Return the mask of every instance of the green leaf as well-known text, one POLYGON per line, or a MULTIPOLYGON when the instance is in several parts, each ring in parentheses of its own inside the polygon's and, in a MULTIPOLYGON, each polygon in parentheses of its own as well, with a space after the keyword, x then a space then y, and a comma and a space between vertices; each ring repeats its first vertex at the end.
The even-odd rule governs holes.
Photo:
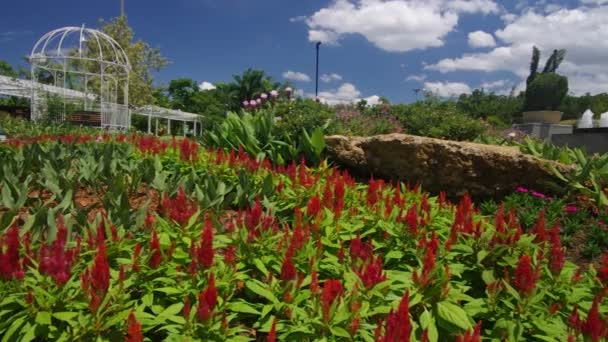
POLYGON ((466 312, 461 307, 446 301, 437 303, 437 316, 441 319, 446 322, 454 325, 463 330, 467 330, 472 328, 472 325, 470 321, 466 312))
POLYGON ((78 313, 76 312, 56 312, 58 313, 53 313, 52 316, 59 320, 67 322, 70 322, 74 317, 78 316, 78 313))
POLYGON ((182 293, 182 290, 172 287, 164 287, 162 288, 155 288, 154 291, 155 291, 167 294, 178 294, 182 293))
POLYGON ((232 302, 227 305, 228 310, 235 312, 245 313, 252 314, 260 315, 260 312, 254 308, 248 303, 244 302, 232 302))
POLYGON ((279 300, 275 297, 273 293, 262 286, 262 283, 256 280, 250 280, 246 282, 246 287, 253 292, 258 295, 265 298, 274 303, 279 303, 279 300))
POLYGON ((1 342, 7 342, 13 340, 12 338, 15 333, 25 322, 26 316, 23 316, 13 321, 9 328, 4 335, 1 342))
POLYGON ((427 335, 429 339, 429 342, 437 342, 439 337, 438 332, 436 325, 435 320, 430 312, 425 309, 425 311, 421 314, 420 319, 420 324, 423 330, 427 330, 427 335))
POLYGON ((42 311, 41 311, 36 314, 35 322, 42 325, 49 325, 52 323, 51 318, 52 317, 50 312, 42 311))

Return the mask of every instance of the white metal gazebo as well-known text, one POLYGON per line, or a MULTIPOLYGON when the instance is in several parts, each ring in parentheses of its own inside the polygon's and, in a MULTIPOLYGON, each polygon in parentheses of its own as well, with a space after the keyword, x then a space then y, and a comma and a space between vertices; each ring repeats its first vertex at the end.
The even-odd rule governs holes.
POLYGON ((83 27, 64 27, 49 32, 42 36, 34 46, 30 54, 31 72, 31 116, 33 120, 47 119, 53 121, 62 121, 68 119, 71 114, 77 112, 99 113, 100 117, 101 127, 112 129, 128 129, 130 125, 129 98, 129 73, 131 68, 127 55, 119 44, 110 36, 100 31, 83 27))
MULTIPOLYGON (((166 119, 167 123, 168 133, 171 134, 171 122, 174 121, 183 122, 184 135, 186 135, 187 125, 189 123, 193 123, 192 132, 194 136, 198 135, 197 124, 200 119, 200 115, 198 114, 190 113, 179 110, 170 109, 152 105, 147 105, 133 110, 133 114, 146 116, 148 120, 148 133, 152 133, 152 118, 155 118, 155 126, 154 133, 158 135, 158 129, 159 119, 166 119)), ((199 124, 198 127, 203 128, 199 124)))

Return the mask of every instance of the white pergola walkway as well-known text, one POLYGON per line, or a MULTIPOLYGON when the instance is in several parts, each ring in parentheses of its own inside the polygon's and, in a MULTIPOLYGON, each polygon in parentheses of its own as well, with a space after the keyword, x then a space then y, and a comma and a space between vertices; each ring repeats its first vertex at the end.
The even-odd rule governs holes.
MULTIPOLYGON (((87 94, 78 91, 35 82, 28 80, 14 78, 0 75, 0 95, 20 97, 31 99, 33 94, 32 89, 36 87, 49 93, 63 96, 69 98, 81 99, 86 97, 94 101, 94 96, 91 94, 87 94)), ((142 115, 148 117, 148 133, 152 133, 152 118, 155 118, 155 126, 154 133, 158 135, 158 125, 159 119, 166 119, 167 123, 168 133, 171 134, 171 121, 180 121, 184 123, 184 135, 186 135, 187 126, 186 123, 193 123, 193 132, 195 136, 199 134, 197 127, 202 127, 196 124, 201 117, 197 114, 150 105, 131 110, 131 114, 142 115)))
POLYGON ((136 109, 132 111, 132 114, 147 116, 148 118, 148 133, 152 133, 152 118, 155 118, 155 127, 154 132, 156 136, 158 133, 158 125, 159 119, 166 119, 167 121, 168 134, 171 135, 171 121, 180 121, 184 123, 184 135, 186 135, 187 125, 188 121, 193 123, 193 134, 194 136, 198 135, 197 128, 197 123, 200 118, 200 115, 192 113, 185 112, 178 110, 170 109, 152 105, 148 105, 136 109))
POLYGON ((81 99, 87 97, 92 100, 96 98, 91 94, 86 95, 82 92, 61 87, 34 82, 29 80, 14 78, 0 75, 0 95, 20 97, 31 99, 33 90, 31 89, 36 88, 51 94, 65 96, 69 98, 81 99))

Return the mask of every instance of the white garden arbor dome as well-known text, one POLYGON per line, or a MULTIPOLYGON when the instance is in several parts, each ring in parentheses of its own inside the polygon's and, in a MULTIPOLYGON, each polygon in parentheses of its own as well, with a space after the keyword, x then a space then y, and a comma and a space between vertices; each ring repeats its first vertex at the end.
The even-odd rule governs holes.
POLYGON ((112 37, 98 30, 83 27, 64 27, 49 32, 42 36, 34 46, 30 55, 32 86, 32 120, 62 121, 68 120, 77 122, 85 117, 90 121, 97 122, 102 128, 117 129, 128 129, 130 125, 129 100, 129 75, 131 68, 128 57, 123 49, 112 37))

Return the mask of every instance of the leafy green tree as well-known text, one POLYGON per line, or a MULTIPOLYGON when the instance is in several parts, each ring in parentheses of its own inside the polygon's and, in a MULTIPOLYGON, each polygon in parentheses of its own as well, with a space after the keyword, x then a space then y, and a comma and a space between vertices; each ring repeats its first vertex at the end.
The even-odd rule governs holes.
POLYGON ((18 74, 9 63, 5 62, 7 61, 0 60, 0 75, 12 77, 16 77, 19 75, 18 74))
POLYGON ((491 118, 495 121, 497 119, 504 124, 510 124, 516 116, 520 113, 523 106, 523 97, 520 97, 500 95, 490 92, 489 93, 482 89, 478 89, 469 94, 464 94, 460 96, 457 102, 458 109, 464 113, 472 117, 486 119, 491 118))
POLYGON ((237 111, 240 107, 242 101, 253 99, 263 93, 286 86, 287 85, 276 82, 262 70, 254 69, 248 68, 250 69, 245 70, 242 75, 234 75, 233 80, 229 83, 217 85, 219 91, 225 93, 230 100, 229 106, 231 110, 237 111))
POLYGON ((123 49, 129 59, 132 68, 129 77, 129 103, 134 106, 140 106, 152 103, 154 102, 153 72, 157 71, 168 64, 168 60, 161 55, 160 49, 152 47, 142 40, 135 40, 135 35, 133 30, 129 25, 126 15, 106 21, 101 21, 101 30, 116 40, 123 49))

